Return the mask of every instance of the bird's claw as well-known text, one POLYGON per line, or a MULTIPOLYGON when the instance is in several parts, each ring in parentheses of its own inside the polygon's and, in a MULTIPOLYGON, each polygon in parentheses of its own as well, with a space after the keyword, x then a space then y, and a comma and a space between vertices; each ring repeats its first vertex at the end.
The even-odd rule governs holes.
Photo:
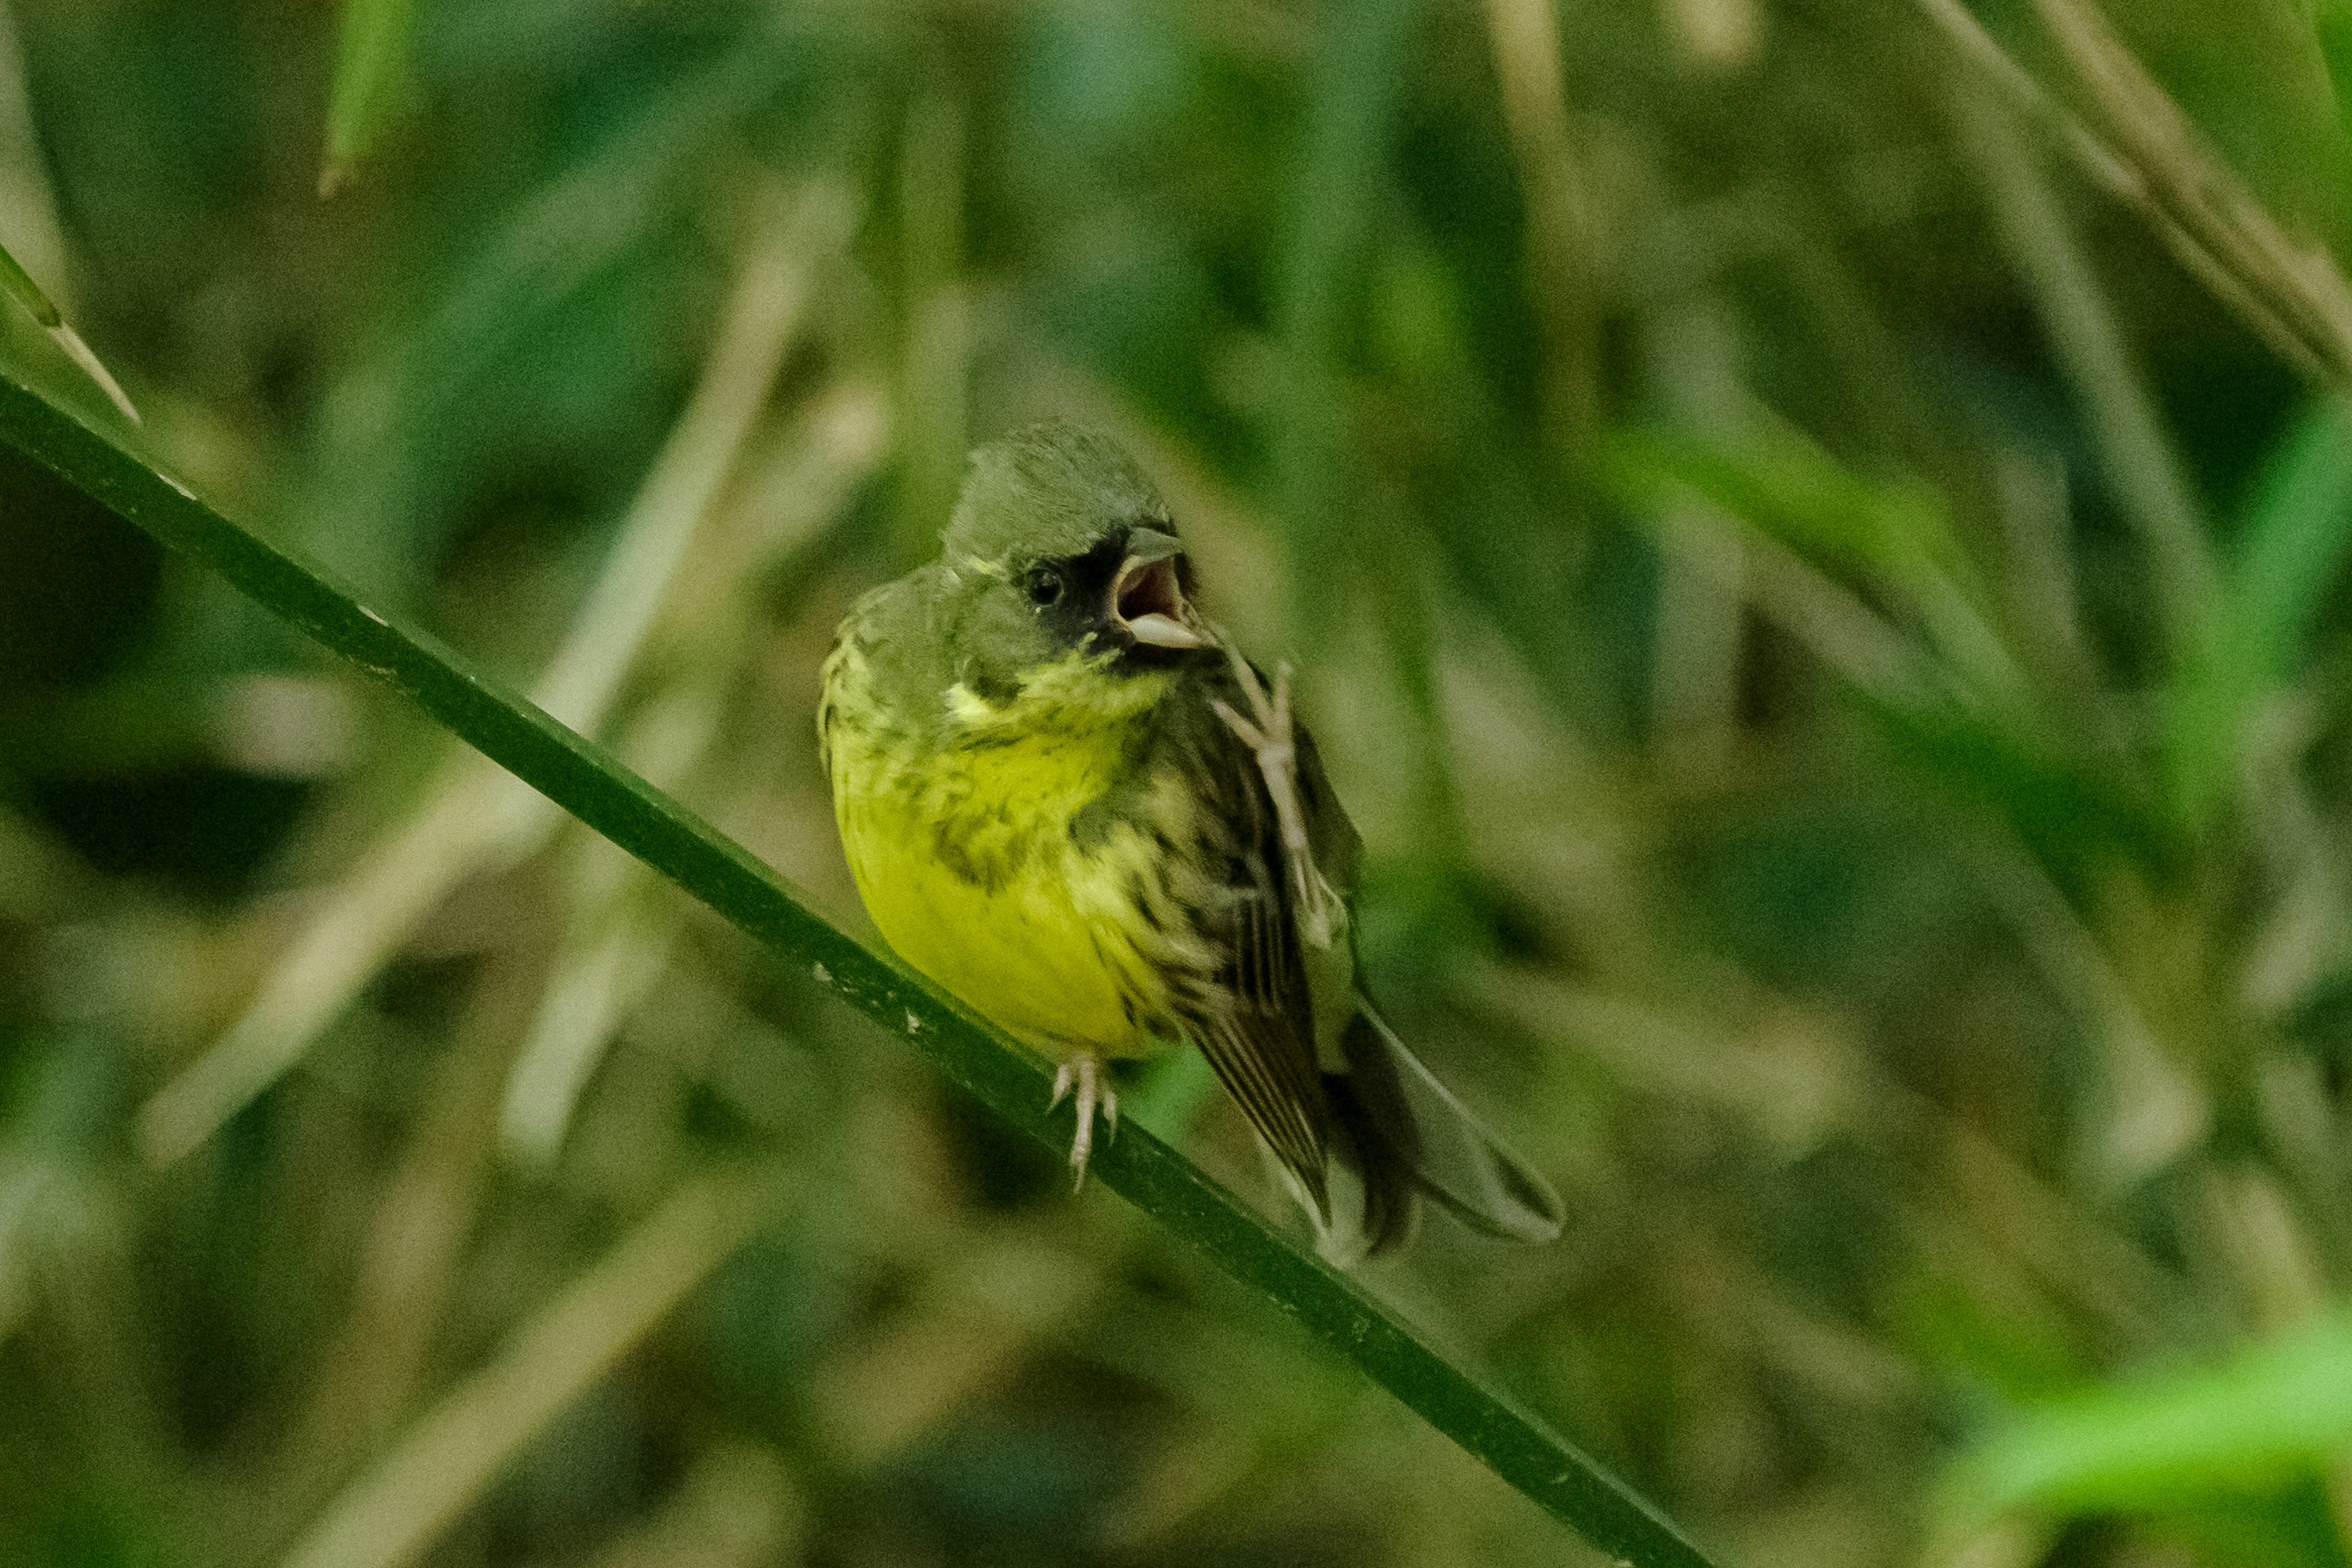
POLYGON ((1098 1108, 1106 1123, 1106 1143, 1115 1141, 1118 1124, 1117 1093, 1101 1064, 1092 1056, 1080 1056, 1057 1066, 1049 1111, 1058 1106, 1075 1086, 1076 1092, 1076 1129, 1070 1153, 1075 1192, 1082 1186, 1093 1143, 1094 1121, 1098 1108))
POLYGON ((1257 674, 1229 640, 1224 642, 1236 683, 1249 701, 1255 719, 1245 719, 1228 703, 1212 698, 1213 710, 1253 752, 1275 808, 1297 899, 1301 935, 1318 947, 1331 947, 1339 921, 1339 900, 1315 863, 1297 785, 1297 752, 1290 708, 1291 666, 1278 662, 1271 698, 1257 674))

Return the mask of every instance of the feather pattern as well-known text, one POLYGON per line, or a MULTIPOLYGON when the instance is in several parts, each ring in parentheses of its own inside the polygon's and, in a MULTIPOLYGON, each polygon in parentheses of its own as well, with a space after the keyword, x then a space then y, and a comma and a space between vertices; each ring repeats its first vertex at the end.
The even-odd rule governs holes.
POLYGON ((1278 1160, 1308 1194, 1321 1221, 1331 1222, 1327 1171, 1331 1138, 1330 1114, 1319 1071, 1312 993, 1308 985, 1278 821, 1252 751, 1217 714, 1213 703, 1239 697, 1228 674, 1213 666, 1191 675, 1167 700, 1162 752, 1167 765, 1186 773, 1195 845, 1192 858, 1207 883, 1193 912, 1195 927, 1213 958, 1213 969, 1176 990, 1175 1021, 1198 1046, 1278 1160))
POLYGON ((818 726, 849 865, 874 921, 900 956, 1089 1083, 1100 1061, 1188 1042, 1202 1051, 1315 1220, 1327 1255, 1344 1261, 1395 1245, 1408 1234, 1422 1194, 1490 1234, 1542 1241, 1560 1229, 1559 1200, 1407 1051, 1358 988, 1351 918, 1360 841, 1328 785, 1312 739, 1289 719, 1286 669, 1273 686, 1189 608, 1190 574, 1163 501, 1115 446, 1066 426, 1043 426, 981 449, 940 560, 858 601, 825 668, 818 726))

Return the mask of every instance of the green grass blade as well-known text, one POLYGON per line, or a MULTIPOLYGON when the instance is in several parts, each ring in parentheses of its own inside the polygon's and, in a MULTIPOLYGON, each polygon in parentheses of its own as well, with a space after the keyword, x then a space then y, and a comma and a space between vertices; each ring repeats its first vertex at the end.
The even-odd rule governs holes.
POLYGON ((1605 473, 1617 493, 1627 501, 1656 509, 1676 486, 1686 488, 1770 533, 1807 557, 1826 564, 1866 566, 1885 573, 1906 589, 1916 589, 1930 574, 1953 572, 1960 566, 1960 551, 1937 499, 1925 489, 1874 482, 1855 473, 1794 430, 1777 428, 1759 415, 1752 430, 1736 441, 1710 440, 1668 431, 1631 428, 1612 432, 1601 455, 1605 473))
POLYGON ((2225 1362, 2104 1386, 2022 1415, 1958 1462, 1946 1480, 1945 1503, 1955 1521, 1973 1522, 2005 1509, 2030 1504, 2071 1513, 2165 1510, 2182 1504, 2195 1490, 2267 1487, 2352 1451, 2352 1314, 2340 1311, 2289 1335, 2242 1349, 2225 1362))
POLYGON ((1731 441, 1637 429, 1612 432, 1601 449, 1602 477, 1642 514, 1668 517, 1676 490, 1693 492, 1779 541, 1810 563, 1832 570, 1866 569, 1899 593, 1946 667, 1964 689, 1989 701, 2009 701, 2023 687, 2023 676, 1983 605, 1984 595, 1940 500, 1924 487, 1869 479, 1853 470, 1804 436, 1757 411, 1748 430, 1731 441))
POLYGON ((407 62, 415 0, 344 0, 328 113, 325 160, 320 177, 320 195, 329 196, 348 179, 352 166, 363 155, 390 113, 407 62))
MULTIPOLYGON (((1269 431, 1290 522, 1289 548, 1297 561, 1372 567, 1364 552, 1347 548, 1360 520, 1351 516, 1342 476, 1347 463, 1339 393, 1352 285, 1360 279, 1372 244, 1381 174, 1398 114, 1399 59, 1421 7, 1416 0, 1374 0, 1351 9, 1347 26, 1332 29, 1312 69, 1292 221, 1283 254, 1277 311, 1286 381, 1269 431)), ((1295 573, 1293 618, 1304 637, 1327 631, 1339 612, 1325 571, 1295 573)))
MULTIPOLYGON (((1067 1145, 1070 1112, 1047 1112, 1049 1080, 1042 1065, 917 977, 876 955, 811 911, 773 871, 583 738, 469 667, 435 639, 400 625, 322 574, 215 511, 185 488, 0 372, 0 442, 230 583, 344 658, 408 696, 451 731, 925 1053, 950 1078, 1010 1123, 1051 1147, 1067 1145)), ((1094 1157, 1098 1178, 1269 1300, 1533 1500, 1612 1556, 1644 1568, 1705 1568, 1707 1560, 1646 1501, 1483 1381, 1447 1362, 1394 1314, 1283 1235, 1144 1128, 1133 1127, 1094 1157)))
POLYGON ((2347 132, 2352 132, 2352 0, 2317 0, 2309 9, 2317 44, 2347 132))
POLYGON ((2174 688, 2170 716, 2170 788, 2177 813, 2191 826, 2202 821, 2224 794, 2237 764, 2248 725, 2264 701, 2290 675, 2352 542, 2352 406, 2328 396, 2315 403, 2266 460, 2223 582, 2200 620, 2174 688))
POLYGON ((67 324, 55 303, 5 248, 0 245, 0 289, 18 303, 130 421, 142 424, 141 416, 114 377, 70 325, 67 324))

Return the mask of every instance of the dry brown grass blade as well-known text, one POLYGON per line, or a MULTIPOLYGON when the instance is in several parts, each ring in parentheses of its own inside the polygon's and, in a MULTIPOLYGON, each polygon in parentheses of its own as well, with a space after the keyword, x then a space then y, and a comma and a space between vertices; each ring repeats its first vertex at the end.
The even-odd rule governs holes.
POLYGON ((492 1361, 447 1394, 332 1502, 283 1561, 285 1568, 390 1568, 413 1560, 499 1475, 509 1460, 635 1344, 788 1201, 774 1172, 757 1170, 693 1177, 585 1275, 518 1329, 492 1361))
POLYGON ((2092 98, 2122 154, 2139 171, 2154 205, 2237 277, 2334 376, 2352 377, 2352 293, 2331 255, 2322 246, 2293 239, 2126 47, 2102 14, 2080 0, 2040 0, 2039 11, 2092 98))
POLYGON ((2095 128, 2052 95, 2014 61, 1958 0, 1920 0, 1927 16, 2016 110, 2041 125, 2098 184, 2139 211, 2179 260, 2275 352, 2307 374, 2352 386, 2352 288, 2325 247, 2292 238, 2125 46, 2102 15, 2081 0, 2036 0, 2040 13, 2100 121, 2095 128))
POLYGON ((1517 157, 1528 218, 1530 282, 1546 341, 1545 411, 1559 440, 1572 447, 1587 437, 1598 416, 1600 341, 1598 221, 1595 200, 1569 119, 1559 23, 1551 0, 1486 0, 1486 7, 1505 119, 1517 157))
MULTIPOLYGON (((457 757, 446 766, 425 801, 331 888, 232 1028, 151 1097, 139 1115, 138 1144, 151 1164, 168 1165, 189 1152, 289 1068, 451 887, 477 869, 525 856, 554 831, 561 814, 520 784, 476 758, 457 757)), ((773 213, 750 248, 700 383, 646 481, 591 593, 533 693, 549 712, 589 731, 601 724, 764 404, 787 349, 804 321, 818 268, 855 222, 845 198, 822 188, 773 213)))
POLYGON ((2025 141, 1979 93, 1955 93, 1960 147, 1979 169, 2001 242, 2037 310, 2055 359, 2078 398, 2107 483, 2156 567, 2152 590, 2173 639, 2185 640, 2205 613, 2216 575, 2206 541, 2207 529, 2190 476, 2172 447, 2142 362, 2069 215, 2025 141))

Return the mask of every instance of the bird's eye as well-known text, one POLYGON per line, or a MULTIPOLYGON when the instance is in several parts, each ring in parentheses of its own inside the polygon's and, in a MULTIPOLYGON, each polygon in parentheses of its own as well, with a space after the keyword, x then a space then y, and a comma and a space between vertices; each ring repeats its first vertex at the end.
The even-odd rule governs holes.
POLYGON ((1063 595, 1065 584, 1061 574, 1051 567, 1038 566, 1031 569, 1024 578, 1024 589, 1032 602, 1040 605, 1049 605, 1057 602, 1063 595))

